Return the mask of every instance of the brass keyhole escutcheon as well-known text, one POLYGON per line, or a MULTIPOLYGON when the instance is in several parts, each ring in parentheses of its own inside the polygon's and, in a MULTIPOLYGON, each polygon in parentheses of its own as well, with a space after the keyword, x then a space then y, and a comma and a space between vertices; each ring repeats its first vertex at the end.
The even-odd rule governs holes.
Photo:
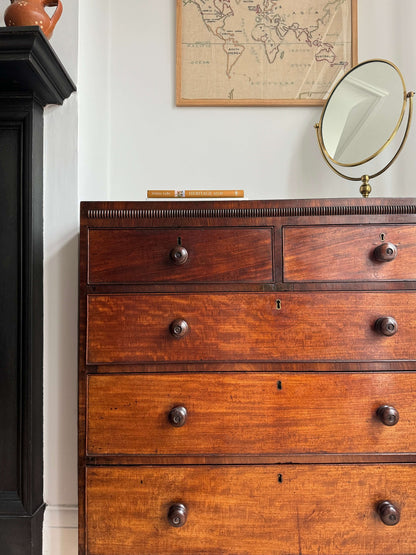
POLYGON ((379 236, 382 242, 383 241, 385 240, 385 235, 384 233, 380 233, 380 236, 379 236))
POLYGON ((280 299, 277 299, 276 302, 276 310, 281 310, 282 306, 282 304, 280 299))

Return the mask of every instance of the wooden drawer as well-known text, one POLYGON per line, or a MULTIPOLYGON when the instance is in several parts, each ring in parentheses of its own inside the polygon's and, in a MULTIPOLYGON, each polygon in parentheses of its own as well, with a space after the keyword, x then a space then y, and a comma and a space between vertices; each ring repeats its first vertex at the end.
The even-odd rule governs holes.
POLYGON ((304 226, 284 228, 283 252, 284 260, 284 281, 302 282, 307 281, 363 281, 386 280, 416 280, 416 225, 381 226, 365 225, 343 226, 304 226), (398 253, 383 253, 388 247, 387 243, 393 244, 398 253), (382 244, 386 246, 376 251, 382 244), (383 256, 385 260, 376 260, 383 256))
POLYGON ((227 282, 253 282, 260 283, 273 281, 272 246, 272 228, 229 228, 127 229, 90 229, 88 235, 88 282, 93 284, 114 283, 130 283, 227 282))
POLYGON ((280 292, 275 293, 158 294, 88 295, 87 364, 123 363, 223 361, 334 361, 415 360, 416 314, 416 292, 322 292, 299 293, 280 292), (375 330, 376 321, 392 316, 398 323, 398 333, 388 337, 375 330), (187 330, 187 334, 178 338, 174 335, 180 335, 187 330))
POLYGON ((331 374, 315 373, 230 373, 188 374, 162 374, 90 375, 88 379, 87 424, 88 434, 87 455, 186 454, 215 454, 334 453, 403 453, 416 451, 416 373, 335 373, 331 374))
POLYGON ((300 555, 414 555, 416 543, 416 466, 409 464, 389 465, 306 465, 230 466, 87 468, 86 478, 87 534, 87 554, 93 555, 300 555), (396 525, 385 525, 378 514, 379 503, 386 502, 386 518, 396 510, 400 520, 396 525), (183 524, 186 513, 186 522, 179 528, 169 523, 183 524))

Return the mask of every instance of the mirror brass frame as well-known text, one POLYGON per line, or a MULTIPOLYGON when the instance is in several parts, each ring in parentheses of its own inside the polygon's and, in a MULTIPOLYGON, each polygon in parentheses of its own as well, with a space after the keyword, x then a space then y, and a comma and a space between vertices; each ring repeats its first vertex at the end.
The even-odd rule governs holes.
POLYGON ((324 151, 328 159, 333 163, 339 166, 348 167, 353 167, 361 165, 373 159, 387 147, 396 135, 402 123, 406 106, 406 89, 404 79, 400 71, 396 65, 389 61, 382 59, 370 59, 359 64, 350 69, 335 85, 325 103, 321 116, 319 124, 320 136, 324 151), (351 73, 359 68, 375 62, 385 63, 394 69, 397 73, 402 84, 403 97, 402 108, 397 123, 388 139, 386 141, 376 152, 361 161, 352 163, 343 163, 336 160, 328 153, 325 147, 322 132, 322 123, 328 106, 331 99, 339 87, 351 73))
POLYGON ((370 179, 374 178, 380 175, 390 167, 401 151, 407 138, 412 118, 413 108, 413 100, 414 92, 406 92, 405 83, 402 74, 395 64, 383 59, 371 59, 356 65, 343 76, 334 87, 329 96, 322 111, 320 119, 315 125, 319 147, 326 163, 336 174, 350 181, 361 181, 360 193, 363 197, 367 198, 371 192, 370 179), (338 162, 330 156, 325 147, 322 134, 322 124, 328 103, 339 86, 350 73, 359 67, 373 62, 381 62, 390 65, 398 74, 401 80, 403 87, 403 103, 401 112, 397 123, 392 133, 386 142, 373 154, 362 161, 349 164, 338 162), (382 152, 392 141, 398 132, 402 124, 407 103, 409 99, 408 118, 404 135, 398 149, 388 164, 387 164, 379 171, 370 175, 365 174, 360 177, 355 177, 346 175, 334 167, 334 164, 345 167, 355 167, 361 165, 370 161, 382 152))

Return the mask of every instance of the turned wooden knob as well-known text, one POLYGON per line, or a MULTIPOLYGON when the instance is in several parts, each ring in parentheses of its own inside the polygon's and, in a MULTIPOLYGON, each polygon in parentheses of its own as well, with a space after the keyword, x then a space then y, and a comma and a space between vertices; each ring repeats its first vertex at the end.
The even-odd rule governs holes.
POLYGON ((391 261, 395 259, 398 253, 397 248, 394 244, 387 242, 381 244, 375 248, 374 252, 374 256, 375 260, 382 262, 387 262, 391 261))
POLYGON ((184 337, 188 332, 189 331, 189 327, 187 323, 184 319, 175 319, 175 320, 171 322, 169 329, 172 336, 179 339, 180 338, 184 337))
POLYGON ((391 502, 386 500, 387 501, 380 502, 377 506, 377 511, 380 518, 384 524, 389 526, 393 526, 399 523, 400 519, 400 512, 398 508, 394 506, 391 502))
POLYGON ((398 325, 395 319, 391 317, 383 317, 376 320, 375 324, 375 328, 377 332, 383 335, 387 336, 391 336, 397 333, 398 329, 398 325))
POLYGON ((187 411, 185 407, 181 406, 176 406, 170 410, 168 417, 170 424, 175 427, 182 427, 185 423, 187 419, 187 411))
POLYGON ((381 405, 377 410, 376 414, 379 419, 384 425, 388 426, 392 426, 396 425, 399 420, 399 412, 393 406, 385 405, 381 405))
POLYGON ((185 263, 188 259, 188 251, 183 246, 179 245, 176 245, 170 252, 170 257, 174 264, 177 265, 181 265, 185 263))
POLYGON ((169 508, 168 515, 168 520, 170 525, 174 527, 181 527, 185 525, 187 518, 187 508, 182 503, 178 503, 173 505, 169 508))

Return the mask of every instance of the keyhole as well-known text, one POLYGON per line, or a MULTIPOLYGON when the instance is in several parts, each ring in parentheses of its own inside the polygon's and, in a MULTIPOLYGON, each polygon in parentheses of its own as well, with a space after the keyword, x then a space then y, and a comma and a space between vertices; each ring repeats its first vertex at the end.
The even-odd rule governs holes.
POLYGON ((177 244, 180 246, 182 244, 182 240, 180 236, 178 236, 177 240, 177 244))
POLYGON ((277 299, 276 302, 276 310, 281 310, 281 304, 282 304, 280 299, 277 299))
POLYGON ((383 233, 381 233, 380 236, 381 241, 384 241, 385 237, 385 234, 383 233))

